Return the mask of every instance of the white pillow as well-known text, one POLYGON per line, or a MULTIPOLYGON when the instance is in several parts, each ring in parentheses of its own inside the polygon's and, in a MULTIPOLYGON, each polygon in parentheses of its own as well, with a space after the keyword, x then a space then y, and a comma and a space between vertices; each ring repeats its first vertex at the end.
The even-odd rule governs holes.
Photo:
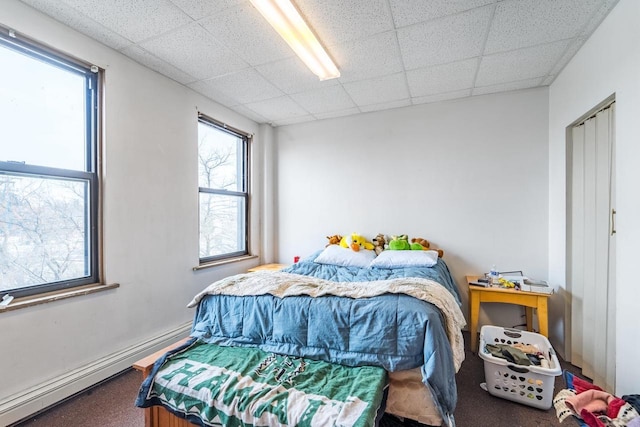
POLYGON ((368 265, 372 268, 391 268, 414 267, 431 267, 437 264, 438 256, 438 252, 433 250, 384 250, 368 265))
POLYGON ((367 268, 376 256, 375 251, 362 249, 357 252, 349 248, 344 248, 338 245, 329 245, 315 258, 314 262, 322 264, 327 264, 341 266, 367 268))

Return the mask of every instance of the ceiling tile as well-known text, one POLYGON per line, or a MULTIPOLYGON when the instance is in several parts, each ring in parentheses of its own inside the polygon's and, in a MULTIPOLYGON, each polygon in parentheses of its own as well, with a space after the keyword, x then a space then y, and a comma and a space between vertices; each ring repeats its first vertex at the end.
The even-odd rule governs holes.
POLYGON ((42 0, 21 0, 25 3, 66 25, 102 43, 115 49, 120 49, 132 44, 132 42, 77 11, 73 8, 60 1, 42 0))
POLYGON ((257 123, 266 123, 269 121, 268 120, 259 114, 248 108, 247 108, 243 105, 238 105, 232 108, 232 109, 238 113, 256 122, 257 123))
POLYGON ((466 0, 462 1, 440 0, 389 0, 396 28, 411 25, 420 22, 458 13, 486 5, 495 3, 497 0, 466 0))
POLYGON ((308 115, 304 116, 301 116, 288 119, 283 119, 272 122, 273 127, 274 126, 282 126, 300 123, 307 122, 315 120, 315 117, 312 115, 308 115))
POLYGON ((467 89, 465 90, 455 91, 433 95, 423 96, 412 98, 413 105, 421 104, 437 102, 455 99, 467 97, 471 96, 471 89, 467 89))
POLYGON ((367 106, 361 106, 360 109, 363 112, 369 112, 385 110, 396 108, 399 108, 412 105, 411 99, 407 98, 405 99, 382 103, 366 105, 367 106))
POLYGON ((313 114, 318 119, 327 119, 331 118, 342 117, 356 114, 361 113, 359 109, 355 107, 354 107, 346 109, 324 113, 313 114))
POLYGON ((140 44, 141 47, 174 66, 199 79, 204 79, 214 77, 247 68, 248 64, 214 39, 212 35, 195 23, 173 32, 140 44))
POLYGON ((540 85, 542 79, 538 77, 538 78, 529 79, 501 84, 473 88, 472 95, 479 95, 523 89, 535 87, 540 85))
POLYGON ((236 108, 239 104, 237 100, 231 97, 229 97, 219 92, 214 88, 206 83, 206 81, 198 81, 193 83, 188 84, 188 87, 220 104, 224 105, 231 108, 236 108))
POLYGON ((407 70, 446 63, 478 56, 482 53, 483 43, 493 7, 487 6, 459 14, 399 29, 397 33, 404 64, 407 70))
POLYGON ((476 86, 486 86, 537 77, 542 77, 548 74, 561 56, 568 45, 568 40, 561 41, 487 56, 482 58, 476 80, 476 86))
POLYGON ((99 0, 63 0, 80 12, 131 41, 138 42, 182 26, 193 21, 190 17, 168 0, 111 0, 107 1, 99 0))
POLYGON ((288 45, 253 6, 248 1, 237 6, 225 10, 213 16, 201 20, 199 24, 210 33, 222 44, 235 52, 250 65, 257 65, 275 61, 296 55, 288 45))
POLYGON ((389 31, 371 37, 331 47, 333 56, 341 73, 340 82, 346 82, 370 78, 399 72, 403 70, 403 65, 400 56, 396 36, 394 31, 389 31))
POLYGON ((342 86, 338 85, 290 95, 292 99, 312 114, 316 114, 347 109, 356 106, 342 86))
POLYGON ((283 60, 262 65, 256 67, 256 70, 270 82, 287 94, 291 94, 336 85, 339 83, 338 79, 333 79, 321 81, 319 79, 297 56, 283 60))
POLYGON ((295 0, 299 9, 341 71, 341 78, 321 81, 309 70, 246 0, 17 0, 124 54, 143 65, 187 86, 191 89, 258 122, 282 125, 424 103, 551 84, 619 0, 295 0))
POLYGON ((396 74, 348 83, 344 83, 343 87, 358 106, 386 103, 403 99, 409 99, 409 94, 406 79, 404 73, 396 73, 396 74))
POLYGON ((267 99, 274 98, 284 95, 281 91, 267 81, 254 69, 250 68, 211 79, 204 80, 203 83, 209 86, 217 92, 236 100, 238 104, 244 104, 250 102, 261 101, 267 99))
POLYGON ((601 0, 522 0, 517 2, 511 1, 500 2, 497 7, 486 45, 485 54, 501 52, 541 44, 577 36, 596 10, 601 4, 601 0))
POLYGON ((325 46, 329 46, 365 37, 393 29, 393 22, 387 0, 324 0, 320 3, 316 0, 297 0, 296 5, 307 22, 325 46))
POLYGON ((198 20, 217 13, 225 9, 247 1, 245 0, 218 0, 214 1, 210 0, 169 0, 181 9, 193 19, 198 20))
POLYGON ((549 74, 558 74, 576 54, 580 48, 585 42, 587 38, 581 37, 577 37, 577 38, 570 40, 567 47, 560 58, 552 68, 549 72, 549 74))
POLYGON ((264 117, 268 122, 272 122, 278 120, 292 119, 292 118, 309 115, 309 112, 304 109, 295 102, 288 96, 280 97, 254 103, 245 104, 245 107, 264 117))
POLYGON ((407 73, 407 77, 409 88, 412 98, 428 95, 454 91, 471 88, 478 63, 478 59, 473 58, 457 62, 409 71, 407 73))
POLYGON ((182 71, 149 53, 142 49, 136 45, 133 45, 121 50, 122 53, 139 63, 168 77, 182 84, 188 84, 196 81, 196 78, 182 71))

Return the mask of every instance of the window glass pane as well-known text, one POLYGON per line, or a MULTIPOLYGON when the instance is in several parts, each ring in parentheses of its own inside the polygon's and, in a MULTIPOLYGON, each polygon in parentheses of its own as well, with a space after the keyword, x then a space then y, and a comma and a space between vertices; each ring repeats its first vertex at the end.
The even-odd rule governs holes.
POLYGON ((19 288, 89 276, 90 272, 87 218, 88 182, 75 180, 52 179, 4 174, 0 174, 0 290, 19 288))
POLYGON ((86 171, 85 152, 85 100, 86 92, 84 76, 14 51, 0 44, 0 115, 2 122, 0 129, 0 161, 15 161, 33 165, 86 171))
POLYGON ((243 140, 239 137, 230 134, 203 123, 199 123, 198 133, 199 143, 199 187, 233 191, 244 191, 243 186, 243 140))
POLYGON ((212 257, 232 253, 246 251, 245 234, 245 198, 240 196, 230 196, 200 192, 200 258, 212 257))

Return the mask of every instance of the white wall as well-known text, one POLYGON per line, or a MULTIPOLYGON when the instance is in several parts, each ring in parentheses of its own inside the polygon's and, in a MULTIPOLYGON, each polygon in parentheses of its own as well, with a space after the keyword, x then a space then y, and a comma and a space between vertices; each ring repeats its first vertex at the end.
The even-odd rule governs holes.
MULTIPOLYGON (((640 169, 637 164, 640 159, 640 129, 638 125, 640 114, 640 38, 640 2, 633 0, 621 0, 550 87, 549 100, 549 253, 550 278, 553 282, 564 287, 566 270, 565 253, 566 207, 566 145, 565 128, 610 95, 615 93, 616 103, 616 154, 617 170, 616 174, 617 212, 617 298, 616 395, 637 393, 640 382, 640 370, 637 365, 640 358, 640 342, 637 338, 638 312, 640 305, 637 289, 637 247, 640 240, 640 194, 637 189, 640 182, 640 169)), ((564 316, 565 301, 556 299, 552 308, 556 317, 564 316)))
MULTIPOLYGON (((370 239, 377 234, 407 234, 411 237, 423 237, 445 251, 445 258, 460 288, 467 311, 467 286, 463 276, 488 271, 493 263, 501 270, 522 270, 532 277, 545 279, 547 274, 548 204, 548 111, 547 88, 483 96, 276 128, 277 195, 279 262, 290 263, 295 255, 305 256, 325 246, 327 235, 359 232, 370 239)), ((497 315, 507 312, 510 317, 498 324, 512 326, 523 322, 520 311, 511 306, 496 305, 489 308, 480 320, 498 322, 497 315)))
MULTIPOLYGON (((258 133, 254 147, 253 202, 257 210, 252 222, 252 252, 260 253, 259 217, 261 212, 262 170, 259 128, 255 123, 208 100, 185 87, 145 68, 114 51, 73 31, 13 0, 3 0, 0 4, 0 24, 102 67, 106 70, 105 168, 104 185, 104 253, 106 282, 121 284, 118 289, 0 314, 2 377, 0 381, 0 425, 7 425, 22 413, 14 407, 29 388, 64 376, 104 358, 188 324, 195 312, 186 308, 187 301, 207 284, 226 275, 238 273, 258 263, 258 259, 195 272, 191 269, 198 264, 197 110, 245 131, 258 133)), ((115 373, 108 366, 90 379, 96 381, 115 373)))

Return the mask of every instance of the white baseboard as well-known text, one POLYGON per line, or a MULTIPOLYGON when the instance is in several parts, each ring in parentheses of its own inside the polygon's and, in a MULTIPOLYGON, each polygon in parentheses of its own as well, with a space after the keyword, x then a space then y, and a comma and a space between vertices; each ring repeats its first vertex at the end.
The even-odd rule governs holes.
POLYGON ((130 367, 138 360, 175 342, 189 335, 192 323, 190 322, 148 340, 104 357, 86 365, 8 397, 0 401, 0 425, 5 426, 31 416, 45 409, 130 367))

